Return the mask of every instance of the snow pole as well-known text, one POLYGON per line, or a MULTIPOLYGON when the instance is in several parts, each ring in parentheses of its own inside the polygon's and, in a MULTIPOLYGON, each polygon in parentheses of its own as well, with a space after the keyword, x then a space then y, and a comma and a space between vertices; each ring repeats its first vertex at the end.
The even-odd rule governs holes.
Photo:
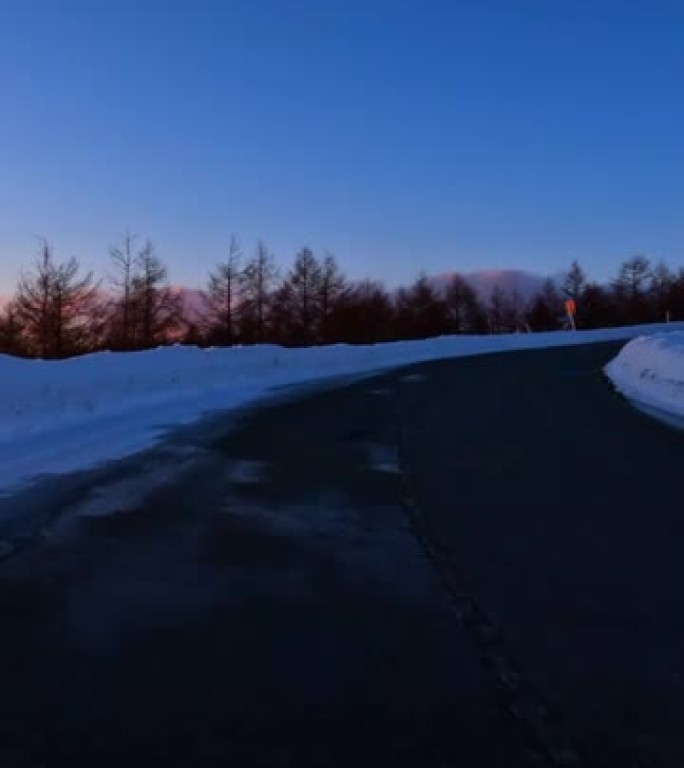
POLYGON ((568 298, 565 302, 565 307, 568 318, 570 325, 572 331, 576 331, 575 317, 576 311, 576 304, 573 298, 568 298))

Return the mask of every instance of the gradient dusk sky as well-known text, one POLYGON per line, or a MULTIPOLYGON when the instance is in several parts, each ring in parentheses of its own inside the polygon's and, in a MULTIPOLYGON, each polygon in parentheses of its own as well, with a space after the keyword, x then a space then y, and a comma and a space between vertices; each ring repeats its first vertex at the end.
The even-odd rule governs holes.
POLYGON ((169 265, 172 283, 202 285, 206 271, 224 255, 231 231, 250 246, 261 236, 284 265, 303 244, 334 251, 350 277, 373 276, 394 284, 409 281, 419 272, 510 267, 555 274, 577 257, 597 280, 610 276, 620 261, 636 252, 684 265, 684 3, 638 0, 141 0, 0 0, 0 292, 10 291, 20 267, 34 258, 38 234, 51 240, 59 256, 77 255, 86 266, 103 272, 108 248, 126 228, 152 238, 169 265))

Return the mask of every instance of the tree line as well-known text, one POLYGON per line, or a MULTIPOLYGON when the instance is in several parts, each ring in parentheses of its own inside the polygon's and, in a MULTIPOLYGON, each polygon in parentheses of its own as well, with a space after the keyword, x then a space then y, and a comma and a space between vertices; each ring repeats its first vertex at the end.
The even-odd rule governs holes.
POLYGON ((439 284, 421 274, 412 285, 392 292, 375 280, 349 281, 332 254, 301 248, 289 268, 283 272, 263 241, 247 254, 235 236, 231 239, 225 258, 213 268, 201 293, 201 306, 191 313, 184 311, 181 293, 169 284, 167 266, 151 242, 127 233, 111 251, 108 277, 97 281, 92 272, 84 272, 76 258, 59 261, 49 243, 43 242, 33 266, 20 274, 15 293, 0 314, 0 353, 56 360, 99 350, 136 351, 171 343, 219 346, 266 343, 301 346, 346 342, 354 344, 425 338, 449 334, 488 334, 547 331, 567 327, 565 300, 575 300, 577 328, 593 328, 684 319, 684 268, 674 271, 641 255, 627 259, 607 286, 590 280, 581 265, 574 261, 561 281, 546 280, 537 294, 525 301, 519 294, 494 285, 488 297, 480 297, 458 272, 439 284))

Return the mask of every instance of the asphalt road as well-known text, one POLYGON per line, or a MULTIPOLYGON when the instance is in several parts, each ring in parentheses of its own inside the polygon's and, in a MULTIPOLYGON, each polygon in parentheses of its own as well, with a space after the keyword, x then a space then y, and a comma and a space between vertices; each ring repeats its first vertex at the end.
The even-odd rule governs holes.
POLYGON ((0 502, 0 767, 78 766, 394 766, 513 768, 566 765, 599 768, 684 765, 684 529, 681 481, 684 435, 638 413, 613 392, 599 371, 620 345, 596 345, 561 350, 503 354, 426 364, 247 411, 176 432, 155 449, 92 472, 42 481, 36 488, 0 502))

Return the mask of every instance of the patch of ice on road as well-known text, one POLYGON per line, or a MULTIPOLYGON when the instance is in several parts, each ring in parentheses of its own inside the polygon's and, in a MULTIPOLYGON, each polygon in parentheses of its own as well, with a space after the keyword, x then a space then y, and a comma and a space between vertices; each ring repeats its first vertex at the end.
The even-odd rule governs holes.
POLYGON ((427 380, 427 376, 423 374, 410 374, 405 376, 401 377, 400 381, 404 383, 419 383, 423 381, 427 380))
POLYGON ((391 473, 400 473, 397 447, 378 444, 368 444, 365 446, 367 453, 369 466, 373 471, 391 473))
POLYGON ((632 401, 642 410, 672 425, 681 427, 684 422, 684 332, 675 331, 636 338, 623 347, 619 354, 604 368, 605 372, 619 392, 632 401))
POLYGON ((274 579, 257 554, 253 567, 247 567, 239 589, 248 591, 250 583, 259 595, 267 593, 291 577, 298 567, 305 578, 285 585, 290 589, 302 589, 307 593, 319 589, 320 573, 310 567, 319 568, 321 556, 331 562, 326 571, 334 574, 336 584, 354 585, 363 590, 364 595, 379 591, 388 596, 400 595, 402 601, 419 599, 423 602, 442 601, 443 594, 435 573, 426 563, 424 556, 401 509, 391 505, 357 508, 344 493, 331 489, 293 503, 277 507, 234 499, 223 505, 223 514, 235 523, 235 535, 238 541, 242 527, 247 532, 281 537, 302 548, 299 556, 287 565, 281 577, 274 579), (307 553, 313 554, 314 560, 307 557, 307 553))
POLYGON ((268 466, 267 462, 255 460, 236 460, 231 463, 227 474, 227 478, 230 483, 237 484, 254 484, 263 482, 268 466))
POLYGON ((205 453, 196 448, 177 446, 165 451, 162 463, 158 460, 146 467, 140 475, 133 477, 128 477, 97 488, 84 501, 77 505, 73 511, 79 517, 86 518, 105 517, 110 515, 135 511, 149 494, 178 479, 180 475, 196 464, 205 453))
POLYGON ((351 523, 346 504, 342 502, 339 493, 330 491, 322 493, 304 503, 298 504, 290 504, 285 507, 266 505, 246 501, 242 499, 231 499, 222 506, 224 514, 246 525, 259 527, 266 531, 280 535, 299 537, 313 536, 338 537, 348 535, 351 523))

